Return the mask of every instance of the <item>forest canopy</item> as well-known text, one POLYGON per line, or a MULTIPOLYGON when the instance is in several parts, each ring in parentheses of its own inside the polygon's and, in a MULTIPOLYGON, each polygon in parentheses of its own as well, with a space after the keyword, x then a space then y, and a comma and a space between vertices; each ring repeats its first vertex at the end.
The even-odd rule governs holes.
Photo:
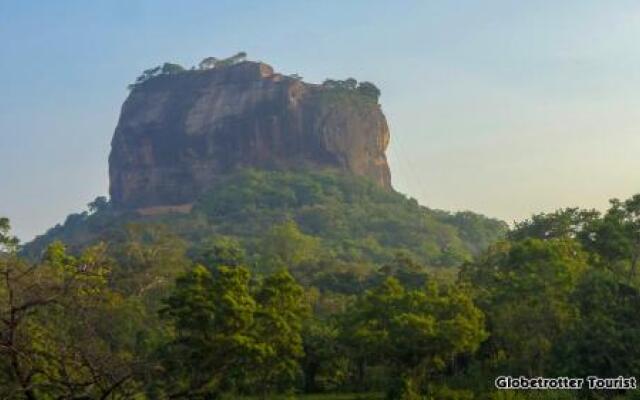
MULTIPOLYGON (((308 207, 339 203, 332 212, 349 214, 352 202, 364 210, 394 203, 396 194, 377 192, 365 183, 355 184, 332 175, 315 176, 245 171, 223 192, 210 192, 195 208, 201 220, 225 217, 227 236, 215 232, 195 244, 158 222, 129 221, 106 238, 70 251, 61 241, 53 241, 36 259, 24 259, 6 218, 0 219, 0 398, 16 399, 84 398, 189 399, 243 398, 322 393, 359 393, 366 398, 411 399, 503 399, 492 384, 496 376, 632 376, 640 374, 640 355, 636 342, 640 332, 640 279, 638 275, 640 194, 624 201, 613 200, 607 212, 569 208, 535 216, 516 225, 457 269, 443 266, 434 269, 401 247, 388 259, 346 257, 338 244, 345 238, 317 235, 299 218, 308 207), (282 221, 268 213, 278 206, 292 212, 282 221), (276 181, 282 190, 267 190, 276 181)), ((74 223, 85 224, 114 211, 100 198, 74 223)), ((582 390, 560 393, 566 399, 598 398, 598 393, 582 390)), ((358 229, 371 229, 366 220, 363 226, 345 227, 341 235, 357 237, 358 229)), ((634 391, 606 391, 620 399, 634 399, 634 391)), ((535 392, 536 398, 556 399, 559 392, 535 392)), ((404 199, 395 211, 416 207, 411 200, 404 199)), ((512 392, 512 399, 530 399, 530 392, 512 392)), ((468 224, 469 216, 443 215, 468 224)), ((320 218, 314 224, 336 219, 320 218)))

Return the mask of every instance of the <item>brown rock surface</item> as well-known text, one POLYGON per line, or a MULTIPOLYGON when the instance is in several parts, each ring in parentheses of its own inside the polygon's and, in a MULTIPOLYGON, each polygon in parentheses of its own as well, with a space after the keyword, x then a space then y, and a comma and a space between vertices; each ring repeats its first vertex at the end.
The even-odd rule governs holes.
POLYGON ((133 209, 193 203, 200 193, 215 186, 218 177, 235 169, 244 167, 298 169, 331 167, 353 174, 367 177, 382 187, 391 189, 390 175, 385 153, 389 140, 389 132, 386 120, 377 102, 351 91, 339 91, 277 74, 265 63, 243 62, 232 66, 157 76, 135 87, 123 105, 118 125, 113 138, 109 164, 111 198, 116 207, 133 209))

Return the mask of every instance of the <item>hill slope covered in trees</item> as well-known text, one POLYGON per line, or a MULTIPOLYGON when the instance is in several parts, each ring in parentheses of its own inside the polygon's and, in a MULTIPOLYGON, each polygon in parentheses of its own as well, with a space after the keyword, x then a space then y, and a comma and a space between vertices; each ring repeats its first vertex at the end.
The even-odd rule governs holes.
POLYGON ((389 262, 399 251, 428 266, 455 266, 477 254, 505 234, 507 226, 502 222, 469 212, 451 213, 426 208, 401 194, 384 190, 362 178, 329 171, 302 172, 243 170, 223 178, 214 189, 201 196, 190 212, 144 216, 132 211, 126 212, 114 210, 104 198, 90 204, 90 212, 70 215, 63 224, 53 228, 24 247, 23 254, 38 258, 48 243, 60 239, 73 249, 78 249, 92 242, 113 240, 130 223, 161 224, 182 238, 194 249, 213 237, 228 236, 236 238, 252 252, 259 252, 260 239, 275 227, 289 222, 298 233, 311 240, 324 255, 346 262, 382 263, 389 262))
MULTIPOLYGON (((515 226, 507 235, 460 268, 457 279, 446 280, 401 252, 390 262, 367 270, 333 254, 330 240, 303 233, 293 219, 302 206, 291 200, 287 217, 260 234, 257 229, 275 216, 257 211, 274 199, 295 198, 286 190, 259 191, 261 180, 285 182, 294 194, 310 193, 307 176, 246 172, 235 178, 237 192, 209 193, 186 218, 219 221, 219 228, 231 232, 230 226, 244 232, 244 245, 228 236, 214 236, 192 245, 158 224, 134 224, 112 229, 110 239, 71 255, 60 241, 50 244, 35 263, 18 256, 19 243, 11 235, 7 218, 0 218, 0 393, 2 399, 246 399, 321 393, 328 400, 337 392, 345 399, 380 399, 383 391, 387 399, 531 400, 538 399, 638 399, 631 380, 640 373, 638 338, 640 334, 640 277, 638 270, 640 247, 640 194, 625 201, 613 200, 607 213, 570 208, 536 216, 515 226), (496 377, 509 375, 520 381, 538 377, 578 377, 585 380, 581 390, 496 390, 496 377), (590 387, 589 376, 612 378, 599 380, 598 390, 590 387), (257 224, 238 228, 246 217, 257 224)), ((316 179, 335 180, 333 196, 351 192, 353 205, 365 210, 385 202, 366 192, 367 185, 338 189, 341 178, 323 174, 316 179)), ((109 222, 108 203, 93 202, 93 214, 76 217, 75 233, 109 222)), ((178 218, 169 227, 179 232, 178 218)), ((410 201, 398 203, 411 209, 410 201)))

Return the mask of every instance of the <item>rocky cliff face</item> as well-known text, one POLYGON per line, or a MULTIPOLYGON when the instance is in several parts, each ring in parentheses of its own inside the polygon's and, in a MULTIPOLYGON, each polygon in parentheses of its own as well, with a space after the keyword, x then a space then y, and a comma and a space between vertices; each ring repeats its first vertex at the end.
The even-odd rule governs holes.
POLYGON ((109 159, 110 191, 113 204, 118 208, 135 209, 191 204, 203 191, 214 187, 218 178, 238 168, 246 167, 295 169, 330 167, 369 178, 383 188, 391 189, 390 175, 384 151, 390 139, 386 120, 377 102, 351 91, 331 89, 325 86, 308 84, 293 78, 277 74, 266 64, 251 62, 207 70, 187 71, 178 74, 157 76, 135 87, 123 105, 119 122, 114 135, 109 159))

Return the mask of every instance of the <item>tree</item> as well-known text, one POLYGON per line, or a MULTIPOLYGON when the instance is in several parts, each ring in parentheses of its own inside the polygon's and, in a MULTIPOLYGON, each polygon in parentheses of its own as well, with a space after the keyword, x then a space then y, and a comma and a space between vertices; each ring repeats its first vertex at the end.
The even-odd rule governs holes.
POLYGON ((272 227, 262 240, 260 245, 261 251, 261 256, 260 267, 263 272, 277 271, 278 269, 286 267, 294 270, 303 264, 315 261, 319 258, 321 249, 319 240, 313 236, 307 235, 300 231, 296 223, 290 220, 272 227))
POLYGON ((303 296, 304 292, 302 288, 286 270, 280 270, 265 279, 256 295, 256 300, 259 305, 255 315, 255 325, 253 331, 260 350, 255 367, 255 385, 259 388, 259 392, 264 396, 275 389, 285 390, 291 387, 300 373, 299 360, 304 356, 302 337, 302 322, 309 312, 309 306, 305 301, 303 296))
POLYGON ((640 373, 640 350, 637 345, 637 339, 640 335, 640 321, 637 317, 637 311, 640 306, 640 289, 629 284, 628 280, 608 270, 592 269, 581 280, 571 297, 571 301, 577 306, 579 317, 561 338, 554 343, 554 373, 576 376, 612 376, 625 375, 634 376, 640 373))
POLYGON ((323 86, 330 89, 338 89, 351 91, 356 90, 358 83, 356 79, 352 78, 348 78, 344 80, 339 80, 327 79, 323 82, 323 86))
POLYGON ((355 349, 356 359, 374 355, 389 363, 392 369, 392 374, 398 382, 415 388, 420 392, 424 391, 423 384, 427 378, 442 370, 459 354, 474 352, 486 337, 484 329, 484 315, 474 304, 468 293, 458 287, 440 286, 432 282, 423 289, 407 291, 395 278, 389 277, 377 287, 367 292, 354 306, 346 320, 345 330, 351 347, 355 349))
POLYGON ((214 63, 215 67, 224 67, 229 66, 245 61, 246 57, 247 57, 247 53, 243 51, 241 51, 230 57, 218 60, 216 60, 215 65, 214 63))
POLYGON ((91 202, 87 205, 91 214, 104 211, 108 209, 110 205, 109 200, 104 196, 100 196, 93 199, 95 200, 91 202))
POLYGON ((161 69, 161 73, 164 74, 177 74, 185 71, 184 67, 178 64, 170 63, 164 63, 161 69))
POLYGON ((162 390, 173 398, 207 398, 228 390, 243 380, 250 368, 258 350, 252 330, 256 305, 249 291, 249 271, 242 267, 230 267, 220 266, 213 271, 198 265, 177 279, 175 288, 166 301, 166 305, 161 312, 163 317, 171 324, 175 333, 174 339, 160 350, 164 373, 156 379, 162 390))
POLYGON ((590 225, 599 218, 600 213, 595 210, 582 210, 578 208, 564 208, 548 214, 544 213, 533 215, 531 219, 516 223, 514 227, 508 235, 511 240, 522 240, 528 238, 546 239, 563 238, 567 239, 582 238, 588 235, 590 225))
POLYGON ((191 257, 194 261, 210 268, 214 268, 218 266, 225 266, 234 267, 246 264, 246 256, 245 251, 239 241, 231 237, 222 236, 208 239, 204 241, 191 252, 191 257))
POLYGON ((126 226, 111 239, 110 254, 115 260, 118 267, 110 277, 110 285, 127 296, 137 296, 148 300, 148 304, 157 307, 166 290, 180 273, 184 272, 189 265, 189 261, 186 257, 186 243, 162 225, 154 224, 139 224, 133 223, 126 226))
POLYGON ((597 253, 609 267, 620 272, 626 271, 627 275, 634 281, 637 277, 638 265, 640 261, 640 193, 625 201, 614 199, 610 201, 611 206, 602 219, 595 221, 591 224, 589 235, 585 239, 585 247, 597 253))
POLYGON ((184 67, 178 64, 170 63, 165 62, 163 65, 150 68, 144 71, 141 75, 137 77, 135 82, 127 86, 130 91, 131 90, 149 80, 158 76, 163 75, 177 74, 185 71, 184 67))
POLYGON ((205 57, 199 64, 199 69, 201 70, 205 70, 215 68, 216 65, 219 60, 215 57, 205 57))
POLYGON ((504 354, 511 374, 542 374, 550 364, 552 346, 567 330, 577 317, 577 311, 568 299, 587 268, 587 256, 575 240, 567 239, 526 239, 518 242, 503 242, 495 246, 476 262, 467 264, 461 270, 461 280, 473 287, 477 302, 486 314, 492 333, 488 346, 494 357, 504 354))
POLYGON ((243 51, 240 51, 231 57, 233 63, 237 63, 245 61, 247 56, 247 53, 243 51))
POLYGON ((418 263, 411 255, 405 252, 398 252, 395 255, 393 260, 379 269, 378 274, 378 279, 383 279, 392 276, 396 278, 405 288, 416 289, 424 287, 428 279, 428 274, 426 268, 418 263))
POLYGON ((0 256, 2 256, 2 253, 15 254, 19 241, 16 237, 10 234, 11 227, 9 219, 5 217, 0 217, 0 256))
POLYGON ((61 243, 54 243, 49 248, 41 265, 31 265, 15 257, 0 260, 0 397, 31 400, 56 398, 75 399, 95 398, 100 399, 116 396, 126 396, 135 388, 134 367, 130 361, 131 353, 125 348, 112 347, 109 341, 112 327, 105 322, 111 320, 117 314, 120 301, 106 286, 108 271, 103 264, 105 247, 99 246, 87 249, 79 258, 68 255, 61 243))
POLYGON ((329 89, 333 89, 338 87, 338 82, 337 80, 329 79, 325 79, 327 80, 323 81, 322 86, 329 89))
POLYGON ((142 74, 136 78, 135 82, 129 85, 128 86, 128 90, 132 90, 139 85, 160 74, 162 69, 161 66, 157 66, 146 70, 144 70, 142 74))
POLYGON ((359 83, 357 87, 357 91, 361 94, 374 100, 377 102, 381 94, 381 92, 377 86, 370 82, 365 81, 359 83))
POLYGON ((625 273, 632 279, 636 279, 637 272, 640 261, 640 195, 636 195, 622 202, 616 198, 610 201, 611 206, 604 215, 594 210, 581 210, 577 208, 567 208, 548 214, 541 214, 535 215, 529 220, 516 224, 515 228, 509 233, 509 238, 513 240, 521 240, 527 238, 549 239, 560 238, 576 239, 595 257, 594 262, 620 273, 625 273))
POLYGON ((348 360, 339 341, 340 329, 333 319, 322 319, 315 315, 306 320, 303 326, 302 334, 304 351, 304 357, 301 362, 304 375, 304 390, 309 393, 320 391, 326 391, 335 390, 346 381, 348 374, 348 360))
POLYGON ((348 90, 355 90, 356 88, 358 83, 356 79, 352 78, 348 78, 344 81, 343 82, 344 88, 348 90))

